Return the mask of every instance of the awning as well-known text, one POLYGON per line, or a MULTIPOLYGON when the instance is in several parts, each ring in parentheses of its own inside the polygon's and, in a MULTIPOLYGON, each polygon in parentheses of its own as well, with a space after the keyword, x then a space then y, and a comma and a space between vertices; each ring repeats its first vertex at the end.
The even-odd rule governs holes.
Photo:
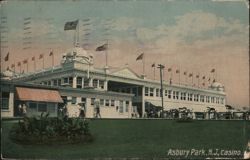
POLYGON ((19 100, 26 101, 35 101, 46 102, 63 103, 63 101, 58 91, 54 90, 38 89, 30 88, 16 87, 17 96, 19 100))

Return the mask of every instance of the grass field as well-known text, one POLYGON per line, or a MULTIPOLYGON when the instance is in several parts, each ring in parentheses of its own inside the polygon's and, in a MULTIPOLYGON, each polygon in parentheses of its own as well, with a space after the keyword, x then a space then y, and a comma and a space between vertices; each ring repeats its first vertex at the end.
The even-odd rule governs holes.
MULTIPOLYGON (((31 145, 21 145, 13 143, 8 137, 8 133, 14 122, 10 122, 2 121, 2 151, 3 157, 12 158, 43 158, 62 159, 97 158, 107 157, 118 158, 124 157, 151 158, 155 157, 158 158, 164 157, 175 158, 183 158, 185 157, 169 155, 169 149, 179 149, 183 150, 200 149, 204 149, 207 153, 209 149, 230 150, 241 150, 241 155, 236 157, 241 157, 244 149, 245 149, 247 139, 250 139, 250 121, 195 121, 187 123, 182 123, 171 120, 107 120, 90 120, 90 129, 95 139, 95 141, 89 144, 61 145, 45 145, 41 146, 31 145)), ((188 155, 188 158, 198 158, 203 157, 200 155, 188 155)))

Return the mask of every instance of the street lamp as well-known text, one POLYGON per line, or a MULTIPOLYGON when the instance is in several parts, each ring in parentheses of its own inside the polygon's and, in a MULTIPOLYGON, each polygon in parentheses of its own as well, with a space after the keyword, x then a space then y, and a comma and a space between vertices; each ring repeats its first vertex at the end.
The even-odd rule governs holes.
POLYGON ((160 64, 159 63, 157 68, 161 69, 160 70, 160 76, 161 90, 160 90, 162 105, 162 115, 161 115, 163 118, 163 112, 164 108, 163 103, 164 102, 163 99, 163 87, 162 80, 163 82, 162 77, 162 72, 165 67, 164 65, 160 64))

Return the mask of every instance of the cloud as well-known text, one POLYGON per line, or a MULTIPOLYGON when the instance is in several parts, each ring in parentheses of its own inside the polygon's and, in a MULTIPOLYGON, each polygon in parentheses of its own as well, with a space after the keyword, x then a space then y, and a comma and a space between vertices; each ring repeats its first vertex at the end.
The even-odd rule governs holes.
POLYGON ((122 17, 119 18, 114 20, 113 19, 112 25, 112 29, 114 30, 121 31, 125 31, 131 28, 135 25, 136 21, 134 18, 122 17))
POLYGON ((229 44, 235 43, 245 45, 248 43, 248 39, 246 35, 248 35, 248 26, 243 24, 237 19, 229 19, 227 20, 222 17, 219 17, 212 13, 200 11, 194 11, 175 18, 175 24, 171 25, 167 25, 163 24, 157 26, 153 28, 147 28, 145 27, 136 29, 136 33, 137 39, 144 42, 144 46, 150 44, 155 46, 155 48, 162 48, 162 50, 176 50, 182 46, 193 46, 201 48, 204 47, 210 47, 222 45, 225 46, 229 44))

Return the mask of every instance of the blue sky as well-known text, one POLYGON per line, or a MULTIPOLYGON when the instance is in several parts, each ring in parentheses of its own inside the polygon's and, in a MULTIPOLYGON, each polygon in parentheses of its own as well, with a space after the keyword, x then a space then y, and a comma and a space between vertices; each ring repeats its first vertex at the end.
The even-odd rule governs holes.
MULTIPOLYGON (((112 0, 55 1, 22 1, 10 0, 1 4, 1 12, 3 16, 7 16, 7 23, 8 33, 1 36, 8 40, 8 48, 2 49, 1 56, 5 56, 10 51, 10 61, 7 63, 3 63, 5 67, 19 60, 33 56, 37 56, 42 53, 49 53, 48 48, 55 50, 56 64, 60 63, 61 55, 68 49, 72 47, 74 31, 63 31, 64 24, 68 21, 72 21, 78 19, 82 20, 89 18, 90 26, 83 26, 83 22, 80 23, 80 34, 81 44, 85 43, 89 43, 88 51, 94 53, 95 59, 95 65, 102 68, 106 62, 103 62, 104 54, 95 52, 95 48, 99 45, 103 44, 105 39, 108 38, 110 43, 109 56, 110 65, 116 67, 120 67, 127 64, 140 75, 142 71, 141 63, 135 60, 141 50, 145 53, 146 69, 146 74, 152 78, 152 71, 151 64, 155 62, 164 64, 166 68, 181 69, 181 70, 211 76, 209 73, 212 68, 216 68, 217 74, 217 80, 224 84, 228 92, 228 103, 238 106, 244 106, 249 105, 249 64, 248 60, 249 44, 249 12, 246 1, 227 1, 197 0, 181 0, 171 1, 159 0, 155 1, 151 0, 130 0, 126 1, 112 0), (31 49, 27 50, 23 50, 24 26, 24 18, 31 17, 31 33, 32 38, 31 49), (86 33, 85 29, 89 29, 90 36, 82 36, 86 33), (109 27, 108 31, 104 30, 109 27)), ((167 72, 164 77, 166 81, 170 78, 167 72)), ((172 78, 177 82, 177 77, 172 78)), ((45 65, 50 66, 49 61, 45 65)))

